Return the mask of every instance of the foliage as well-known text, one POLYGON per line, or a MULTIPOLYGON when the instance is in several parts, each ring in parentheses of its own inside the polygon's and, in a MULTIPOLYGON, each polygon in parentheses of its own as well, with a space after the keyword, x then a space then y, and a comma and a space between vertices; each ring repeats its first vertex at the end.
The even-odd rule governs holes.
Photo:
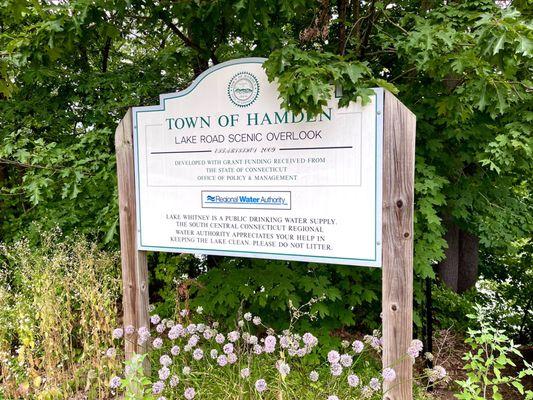
MULTIPOLYGON (((299 307, 289 304, 290 323, 281 330, 275 330, 264 325, 262 318, 248 312, 240 315, 229 332, 223 330, 217 322, 205 315, 203 308, 198 308, 194 314, 188 308, 178 309, 174 319, 161 319, 157 314, 151 316, 152 329, 141 327, 136 331, 129 327, 119 328, 114 331, 115 343, 120 345, 121 339, 135 341, 148 352, 144 355, 150 360, 151 376, 143 376, 142 357, 136 356, 127 364, 124 378, 113 377, 110 382, 111 390, 115 393, 124 393, 126 398, 145 399, 234 399, 350 399, 354 398, 381 399, 386 391, 382 385, 399 385, 393 365, 382 370, 380 359, 381 343, 379 336, 366 335, 363 341, 343 342, 341 346, 332 348, 324 345, 311 333, 298 334, 295 328, 298 319, 315 319, 312 306, 319 303, 319 299, 313 299, 299 307)), ((426 372, 428 376, 433 378, 433 384, 444 378, 445 372, 440 366, 426 372)), ((414 341, 403 357, 418 357, 422 342, 414 341)))
POLYGON ((192 306, 202 306, 209 313, 227 321, 232 320, 238 309, 242 307, 262 316, 266 322, 278 330, 287 323, 287 305, 290 300, 297 308, 309 297, 323 297, 322 301, 313 305, 312 311, 317 313, 319 322, 313 324, 307 320, 302 320, 298 329, 312 331, 323 341, 332 340, 328 337, 330 331, 347 326, 375 329, 380 327, 379 321, 364 318, 370 311, 377 315, 380 311, 377 296, 380 286, 380 275, 378 270, 366 270, 347 267, 330 268, 311 263, 281 262, 265 260, 250 260, 222 259, 217 266, 199 278, 200 287, 196 286, 192 288, 193 299, 192 306))
POLYGON ((469 328, 478 328, 477 322, 467 317, 475 312, 476 302, 481 300, 474 290, 462 294, 458 294, 447 288, 435 284, 432 289, 433 301, 433 310, 438 327, 442 329, 452 329, 456 332, 462 333, 466 333, 469 328))
POLYGON ((126 362, 125 370, 128 372, 120 383, 120 387, 124 388, 124 398, 128 400, 151 400, 155 398, 151 393, 151 383, 149 378, 144 375, 143 364, 147 354, 140 355, 135 353, 131 359, 126 362))
POLYGON ((0 397, 17 398, 66 399, 82 389, 92 398, 103 397, 108 377, 121 365, 114 359, 105 357, 102 352, 111 345, 110 332, 116 324, 117 306, 120 288, 116 255, 100 251, 80 236, 67 240, 57 232, 41 236, 42 244, 38 247, 30 246, 27 240, 0 246, 0 397))
MULTIPOLYGON (((417 140, 415 200, 415 296, 420 301, 422 279, 434 276, 433 266, 444 257, 443 216, 449 217, 465 230, 479 237, 485 259, 506 259, 516 245, 531 236, 533 221, 531 187, 533 146, 531 100, 532 53, 531 7, 528 1, 497 2, 490 0, 427 1, 423 0, 375 1, 341 0, 334 2, 314 0, 226 0, 185 2, 107 1, 32 2, 25 0, 6 0, 0 4, 0 235, 9 242, 23 235, 37 241, 40 226, 50 227, 58 223, 67 234, 77 228, 110 248, 117 248, 118 223, 113 150, 113 131, 128 106, 156 104, 158 94, 186 87, 197 74, 222 61, 243 56, 267 56, 266 69, 270 78, 279 81, 282 104, 294 111, 318 112, 335 84, 343 86, 342 104, 359 96, 366 100, 372 86, 381 85, 398 92, 399 97, 417 116, 417 140)), ((236 309, 235 293, 227 293, 228 301, 216 294, 227 278, 253 309, 264 312, 265 296, 260 290, 261 283, 278 290, 271 300, 279 309, 291 297, 295 302, 314 291, 324 291, 329 298, 321 307, 328 329, 363 323, 370 327, 379 320, 379 288, 377 271, 353 272, 344 267, 321 267, 272 261, 264 271, 264 261, 223 260, 214 265, 164 256, 152 264, 155 270, 151 284, 161 301, 173 292, 171 274, 195 277, 208 270, 203 282, 206 294, 195 292, 207 308, 220 310, 224 318, 236 309)), ((500 279, 506 263, 493 264, 493 279, 500 279)), ((524 296, 508 290, 509 302, 524 302, 524 296)), ((165 301, 166 312, 170 312, 171 302, 165 301)))
POLYGON ((339 101, 339 106, 346 106, 352 101, 356 101, 360 96, 363 104, 367 104, 374 93, 371 87, 382 86, 396 93, 395 88, 384 80, 373 78, 371 71, 366 63, 329 53, 302 50, 293 45, 289 45, 277 51, 273 52, 263 66, 271 81, 276 80, 282 100, 282 106, 297 113, 304 109, 310 114, 320 114, 333 95, 332 86, 342 88, 342 96, 339 101))
POLYGON ((502 386, 512 386, 526 399, 533 399, 533 391, 524 389, 522 379, 528 375, 533 377, 533 366, 526 361, 522 359, 522 355, 518 348, 503 332, 488 325, 484 320, 483 310, 478 307, 476 315, 470 318, 477 318, 481 328, 477 330, 469 330, 469 336, 465 342, 470 345, 471 350, 463 359, 466 363, 464 368, 467 372, 467 380, 457 381, 462 390, 454 396, 462 400, 481 400, 486 399, 503 400, 501 390, 502 386), (510 375, 505 375, 505 369, 516 365, 511 356, 518 357, 526 366, 516 374, 510 375))
POLYGON ((485 255, 481 271, 486 280, 482 281, 480 285, 483 309, 487 318, 493 325, 503 329, 521 343, 531 343, 533 339, 533 311, 531 306, 533 301, 533 271, 531 267, 533 263, 533 243, 530 238, 512 243, 510 251, 501 251, 485 255))
POLYGON ((190 78, 190 71, 181 69, 181 51, 179 43, 167 43, 166 48, 159 48, 157 40, 148 36, 141 39, 126 31, 131 28, 125 14, 127 2, 113 2, 36 3, 23 1, 7 1, 0 4, 0 18, 3 22, 0 44, 2 61, 7 65, 7 76, 2 74, 0 81, 12 89, 9 99, 0 97, 0 163, 2 236, 11 240, 23 234, 38 238, 38 228, 30 222, 39 221, 40 226, 50 228, 58 224, 66 234, 76 229, 95 235, 104 242, 116 243, 118 216, 113 136, 116 125, 129 105, 154 102, 159 93, 171 91, 182 84, 180 77, 190 78), (113 4, 114 9, 105 9, 113 4))
POLYGON ((154 295, 156 312, 165 317, 171 317, 175 311, 176 304, 185 304, 194 308, 200 306, 227 326, 232 324, 235 316, 242 307, 260 315, 271 326, 278 328, 288 323, 287 304, 291 301, 295 306, 299 306, 304 298, 323 296, 322 302, 313 305, 313 311, 317 312, 318 320, 312 323, 307 320, 301 320, 297 329, 310 331, 319 337, 321 341, 333 344, 339 340, 330 336, 329 332, 345 327, 354 327, 360 330, 372 330, 380 328, 380 323, 377 317, 381 311, 377 296, 381 286, 379 270, 344 267, 325 267, 319 264, 294 262, 282 262, 271 260, 254 260, 217 257, 209 258, 215 262, 189 255, 174 256, 167 254, 154 255, 151 285, 154 295), (198 271, 208 271, 193 279, 188 279, 198 271))
POLYGON ((478 322, 466 316, 475 313, 476 304, 481 306, 486 323, 505 331, 506 335, 523 344, 531 343, 533 336, 533 313, 531 306, 533 299, 533 272, 531 268, 533 249, 531 240, 526 239, 512 243, 509 248, 491 253, 484 251, 480 268, 481 276, 476 285, 475 289, 459 295, 446 288, 435 284, 432 289, 434 314, 438 324, 442 328, 451 328, 460 332, 465 332, 470 328, 479 328, 478 322))

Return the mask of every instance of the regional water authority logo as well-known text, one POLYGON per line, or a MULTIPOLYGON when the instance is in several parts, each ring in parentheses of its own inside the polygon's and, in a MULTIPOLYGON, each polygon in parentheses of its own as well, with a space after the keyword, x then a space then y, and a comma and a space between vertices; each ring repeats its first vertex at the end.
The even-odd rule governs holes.
POLYGON ((240 107, 245 107, 251 105, 256 99, 259 93, 259 83, 257 78, 253 74, 246 72, 240 72, 232 77, 228 85, 228 94, 232 103, 240 107))

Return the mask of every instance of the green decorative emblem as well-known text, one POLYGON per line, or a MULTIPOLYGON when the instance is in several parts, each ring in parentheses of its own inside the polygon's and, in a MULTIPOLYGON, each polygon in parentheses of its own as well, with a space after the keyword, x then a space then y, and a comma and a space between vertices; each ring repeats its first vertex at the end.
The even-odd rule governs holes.
POLYGON ((240 107, 245 107, 251 105, 256 99, 259 93, 259 83, 257 78, 253 74, 246 72, 240 72, 232 77, 228 85, 228 94, 232 103, 240 107))

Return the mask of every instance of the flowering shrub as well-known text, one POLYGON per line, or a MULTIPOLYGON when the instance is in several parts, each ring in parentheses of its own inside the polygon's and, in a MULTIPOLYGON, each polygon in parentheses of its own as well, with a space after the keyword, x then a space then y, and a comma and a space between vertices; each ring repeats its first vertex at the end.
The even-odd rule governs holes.
MULTIPOLYGON (((228 332, 222 332, 218 323, 205 318, 201 306, 193 316, 188 310, 180 310, 177 321, 162 319, 157 315, 151 315, 152 328, 142 327, 136 330, 132 326, 115 329, 114 336, 119 347, 121 340, 134 340, 143 345, 150 344, 148 355, 152 368, 150 390, 145 390, 148 384, 139 380, 139 356, 127 364, 124 378, 113 377, 109 384, 113 393, 124 392, 126 397, 164 400, 177 399, 326 399, 330 400, 347 399, 382 399, 384 381, 393 382, 397 379, 393 365, 381 370, 378 366, 382 342, 376 333, 352 342, 344 341, 339 349, 330 349, 325 358, 320 355, 318 339, 311 333, 298 334, 292 331, 292 323, 286 331, 278 332, 262 324, 261 317, 246 313, 238 320, 234 329, 228 332)), ((416 358, 422 350, 422 343, 415 339, 404 357, 416 358)), ((318 300, 312 300, 298 309, 290 306, 295 316, 305 315, 304 309, 318 300)), ((441 367, 434 375, 443 378, 446 372, 441 367)))

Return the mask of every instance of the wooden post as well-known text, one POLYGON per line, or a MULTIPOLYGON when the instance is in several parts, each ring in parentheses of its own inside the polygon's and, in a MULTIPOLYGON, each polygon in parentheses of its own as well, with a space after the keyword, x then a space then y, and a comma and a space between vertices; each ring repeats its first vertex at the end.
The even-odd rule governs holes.
MULTIPOLYGON (((136 328, 144 326, 149 328, 148 291, 148 274, 146 252, 137 250, 137 232, 134 163, 133 134, 132 123, 132 112, 130 108, 117 127, 115 135, 119 206, 122 275, 123 283, 123 300, 124 326, 132 325, 136 328)), ((137 345, 136 334, 132 340, 125 340, 125 351, 126 359, 130 359, 134 353, 144 353, 145 347, 137 345)))
POLYGON ((416 116, 389 92, 384 91, 383 139, 383 190, 382 237, 383 243, 382 252, 382 306, 383 328, 383 367, 393 367, 398 377, 394 382, 384 384, 384 400, 412 400, 412 361, 405 354, 412 340, 413 276, 413 224, 414 176, 416 116))

